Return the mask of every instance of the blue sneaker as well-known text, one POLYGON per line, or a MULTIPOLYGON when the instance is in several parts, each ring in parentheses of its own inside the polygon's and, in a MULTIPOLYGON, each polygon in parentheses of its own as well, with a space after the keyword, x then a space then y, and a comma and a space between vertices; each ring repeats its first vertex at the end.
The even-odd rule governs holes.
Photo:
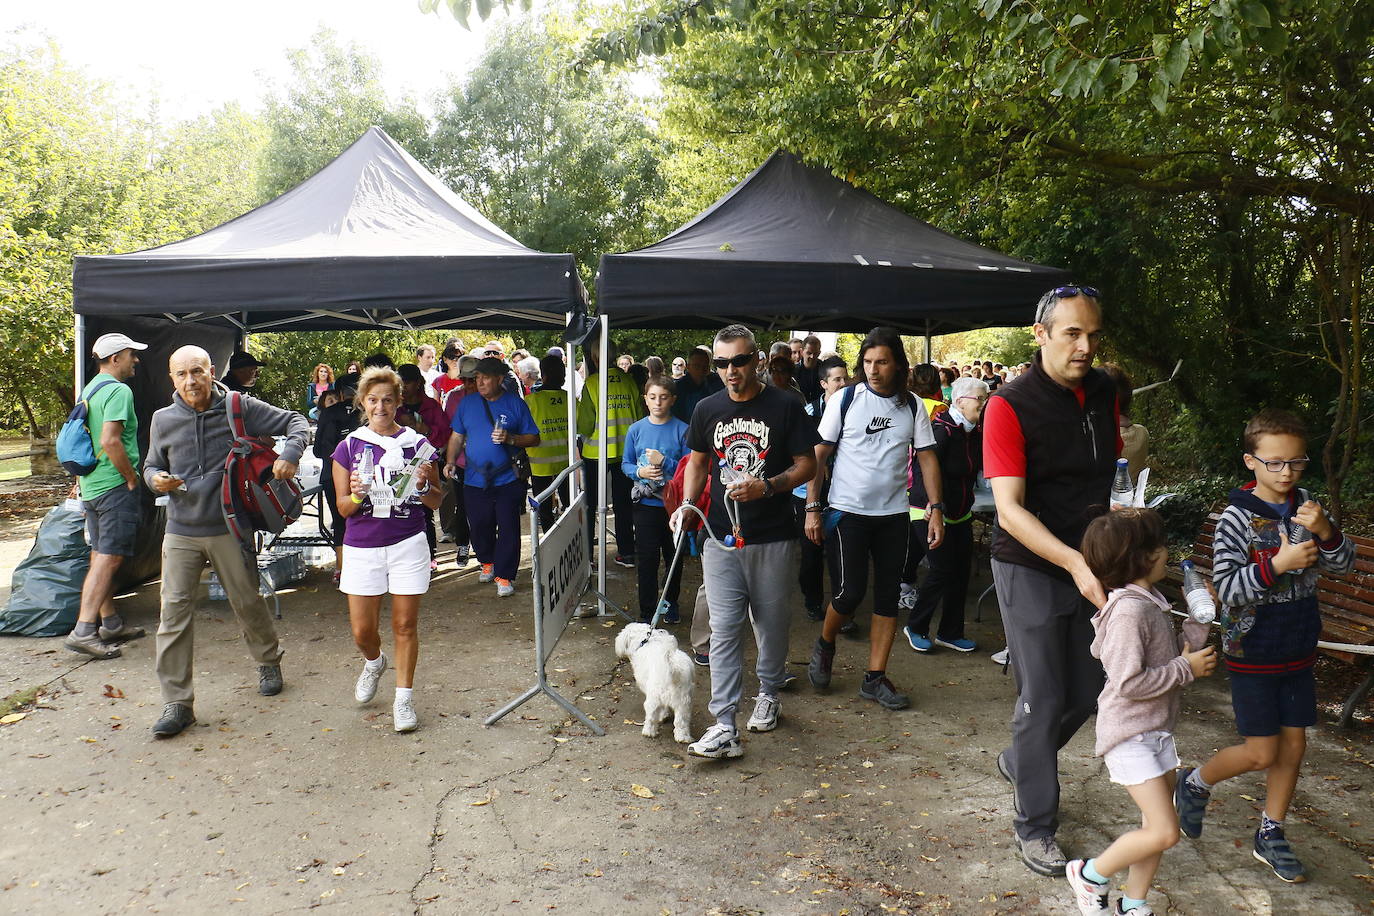
POLYGON ((919 653, 927 653, 931 651, 933 644, 926 636, 914 633, 909 627, 904 627, 903 631, 912 649, 919 653))
POLYGON ((1195 839, 1200 837, 1206 807, 1210 799, 1210 793, 1202 793, 1186 783, 1188 778, 1195 768, 1183 768, 1178 773, 1174 795, 1174 800, 1181 832, 1187 837, 1195 839))
POLYGON ((975 651, 977 647, 975 642, 966 638, 958 638, 951 640, 945 640, 936 636, 933 641, 934 645, 960 652, 967 653, 975 651))
POLYGON ((1288 883, 1302 883, 1307 881, 1304 867, 1294 854, 1281 828, 1275 828, 1267 834, 1257 830, 1255 835, 1253 854, 1256 859, 1268 865, 1277 877, 1288 883))

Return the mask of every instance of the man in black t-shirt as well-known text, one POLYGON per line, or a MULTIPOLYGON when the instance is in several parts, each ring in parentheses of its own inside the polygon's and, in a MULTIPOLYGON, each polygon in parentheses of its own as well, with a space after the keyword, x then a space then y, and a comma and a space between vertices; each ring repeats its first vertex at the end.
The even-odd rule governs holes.
MULTIPOLYGON (((801 398, 760 383, 758 351, 752 331, 734 324, 716 334, 712 359, 726 389, 702 400, 693 412, 686 442, 691 451, 684 475, 684 504, 696 501, 710 476, 711 496, 708 517, 712 536, 705 541, 702 558, 711 626, 710 661, 712 692, 709 709, 716 721, 688 751, 709 759, 743 755, 735 720, 742 695, 743 629, 751 619, 756 642, 760 691, 747 726, 750 731, 769 731, 776 727, 779 706, 777 695, 784 681, 790 617, 788 576, 778 574, 797 563, 797 536, 789 493, 814 475, 817 437, 813 423, 804 414, 801 398)), ((681 525, 684 514, 680 509, 673 522, 681 525)))

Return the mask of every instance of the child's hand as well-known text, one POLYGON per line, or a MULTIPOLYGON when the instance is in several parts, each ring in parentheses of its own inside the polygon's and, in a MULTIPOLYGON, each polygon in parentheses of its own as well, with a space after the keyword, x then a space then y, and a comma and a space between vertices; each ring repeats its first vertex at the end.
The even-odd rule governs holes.
POLYGON ((1297 509, 1292 520, 1308 529, 1321 541, 1329 541, 1334 533, 1330 522, 1323 511, 1319 503, 1313 500, 1308 500, 1297 509))
POLYGON ((1182 655, 1187 661, 1195 678, 1209 676, 1213 671, 1216 665, 1216 651, 1214 646, 1208 645, 1194 652, 1190 644, 1185 643, 1182 655))
POLYGON ((1272 563, 1275 573, 1280 574, 1292 571, 1304 569, 1314 565, 1318 559, 1318 548, 1315 541, 1308 540, 1296 545, 1289 543, 1285 536, 1278 551, 1273 558, 1272 563))

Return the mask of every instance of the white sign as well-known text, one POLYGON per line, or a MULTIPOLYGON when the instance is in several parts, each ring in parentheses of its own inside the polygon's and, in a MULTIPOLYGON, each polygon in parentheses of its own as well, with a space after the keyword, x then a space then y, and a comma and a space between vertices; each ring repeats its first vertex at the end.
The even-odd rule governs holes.
POLYGON ((586 498, 584 493, 579 495, 574 505, 562 514, 537 545, 535 567, 539 580, 537 585, 539 621, 542 637, 542 662, 548 659, 577 607, 591 576, 590 554, 586 523, 586 498))

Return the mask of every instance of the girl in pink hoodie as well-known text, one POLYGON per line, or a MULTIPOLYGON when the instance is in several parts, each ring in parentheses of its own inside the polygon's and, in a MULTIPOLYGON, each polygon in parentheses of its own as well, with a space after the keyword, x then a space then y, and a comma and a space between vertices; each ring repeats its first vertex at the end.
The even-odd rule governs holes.
POLYGON ((1187 620, 1180 637, 1169 618, 1170 604, 1154 586, 1164 577, 1168 550, 1161 516, 1149 509, 1121 509, 1095 519, 1086 530, 1081 549, 1086 562, 1108 593, 1107 603, 1091 618, 1096 634, 1090 651, 1102 662, 1108 679, 1098 699, 1096 754, 1104 757, 1112 781, 1124 785, 1142 814, 1142 827, 1121 836, 1096 858, 1070 861, 1065 872, 1083 916, 1111 916, 1107 898, 1112 874, 1129 868, 1124 894, 1114 913, 1153 916, 1145 898, 1164 852, 1181 838, 1173 800, 1174 773, 1179 764, 1172 733, 1178 716, 1180 687, 1211 673, 1216 663, 1215 649, 1207 644, 1207 626, 1187 620))

